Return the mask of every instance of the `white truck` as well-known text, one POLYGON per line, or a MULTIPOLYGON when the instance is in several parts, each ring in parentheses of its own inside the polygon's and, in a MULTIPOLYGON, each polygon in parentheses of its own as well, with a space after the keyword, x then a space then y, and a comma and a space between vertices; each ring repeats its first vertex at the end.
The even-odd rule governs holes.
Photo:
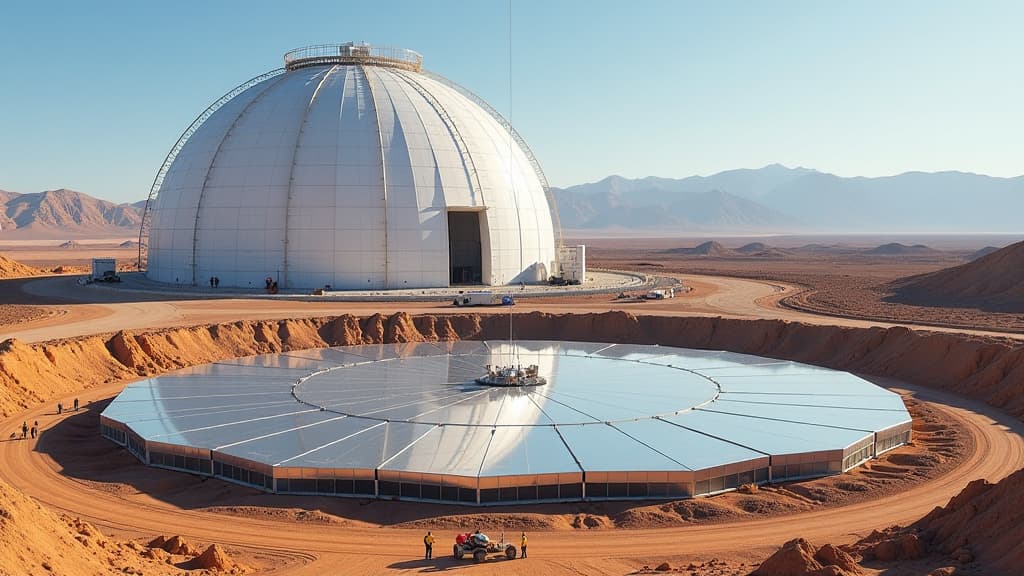
POLYGON ((675 292, 674 288, 667 288, 663 289, 658 289, 650 290, 645 296, 646 299, 653 300, 657 300, 675 297, 675 292))
POLYGON ((458 306, 484 306, 513 305, 514 303, 512 296, 495 294, 490 291, 471 291, 459 293, 453 300, 453 305, 458 306))
POLYGON ((110 258, 94 258, 92 261, 92 271, 90 279, 93 282, 120 282, 120 278, 117 273, 116 259, 110 258))

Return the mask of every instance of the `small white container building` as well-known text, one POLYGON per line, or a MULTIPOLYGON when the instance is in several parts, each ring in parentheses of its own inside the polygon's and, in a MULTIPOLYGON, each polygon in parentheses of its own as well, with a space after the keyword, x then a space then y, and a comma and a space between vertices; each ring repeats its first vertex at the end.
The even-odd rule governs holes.
POLYGON ((563 246, 559 247, 559 275, 566 280, 580 283, 581 284, 586 281, 586 256, 585 245, 576 245, 572 246, 563 246))
POLYGON ((109 278, 117 277, 117 270, 116 259, 110 258, 93 258, 92 261, 91 280, 96 281, 102 281, 109 278))

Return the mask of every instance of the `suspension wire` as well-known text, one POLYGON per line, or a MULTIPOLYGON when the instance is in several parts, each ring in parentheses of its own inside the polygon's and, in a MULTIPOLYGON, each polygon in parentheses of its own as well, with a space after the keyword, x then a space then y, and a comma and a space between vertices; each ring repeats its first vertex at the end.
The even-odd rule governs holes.
MULTIPOLYGON (((518 214, 519 210, 518 204, 515 200, 513 135, 512 130, 512 84, 513 80, 512 65, 513 43, 512 24, 512 0, 507 0, 508 14, 507 42, 508 48, 508 102, 507 131, 509 148, 508 169, 510 189, 518 214)), ((510 339, 510 366, 516 365, 518 353, 514 338, 512 306, 510 302, 509 308, 510 312, 509 319, 510 339)), ((522 242, 522 228, 520 224, 519 234, 520 238, 520 268, 521 270, 523 249, 522 242)))

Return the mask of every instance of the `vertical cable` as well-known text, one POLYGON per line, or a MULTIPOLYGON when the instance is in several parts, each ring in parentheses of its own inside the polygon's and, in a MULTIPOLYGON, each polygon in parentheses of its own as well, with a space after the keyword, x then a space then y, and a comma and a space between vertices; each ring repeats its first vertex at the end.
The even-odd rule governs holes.
POLYGON ((512 0, 508 0, 508 116, 508 127, 509 161, 508 165, 510 189, 516 211, 519 242, 519 257, 520 263, 518 269, 521 275, 524 270, 524 253, 521 209, 516 194, 514 180, 515 169, 514 165, 512 115, 512 49, 512 0))

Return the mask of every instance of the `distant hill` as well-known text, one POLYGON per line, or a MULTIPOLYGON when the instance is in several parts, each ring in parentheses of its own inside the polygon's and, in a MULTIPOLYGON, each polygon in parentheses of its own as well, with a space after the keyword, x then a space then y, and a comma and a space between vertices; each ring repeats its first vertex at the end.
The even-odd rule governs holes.
POLYGON ((987 310, 1010 312, 1024 312, 1024 242, 1019 242, 967 263, 927 274, 914 276, 898 280, 889 285, 895 293, 891 300, 910 304, 964 307, 976 307, 987 310))
POLYGON ((906 245, 899 243, 887 243, 866 251, 867 254, 876 255, 925 255, 937 253, 937 251, 927 246, 919 244, 913 245, 906 245))
POLYGON ((721 257, 734 256, 736 253, 728 249, 716 241, 709 241, 692 248, 676 248, 664 250, 664 253, 673 254, 721 257))
POLYGON ((761 242, 753 242, 742 246, 736 249, 736 252, 743 254, 752 254, 765 251, 769 249, 769 246, 761 242))
POLYGON ((599 182, 553 190, 557 204, 562 227, 568 229, 608 229, 657 230, 678 232, 700 230, 768 231, 791 229, 800 225, 796 220, 756 202, 716 189, 690 192, 665 186, 662 179, 629 180, 618 176, 611 176, 599 182))
POLYGON ((894 176, 874 178, 856 177, 848 178, 812 171, 790 180, 755 198, 767 206, 798 219, 813 227, 849 232, 902 231, 1021 232, 1024 224, 1018 215, 1024 211, 1024 177, 1002 178, 959 172, 942 172, 932 173, 910 172, 894 176))
POLYGON ((4 190, 0 190, 0 204, 5 204, 11 199, 21 195, 16 192, 12 192, 4 190))
POLYGON ((975 260, 982 257, 986 256, 999 250, 1000 248, 993 246, 987 246, 969 254, 966 258, 969 260, 975 260))
MULTIPOLYGON (((729 170, 708 176, 694 176, 678 179, 651 177, 632 179, 610 175, 601 181, 552 189, 564 230, 615 230, 672 235, 699 233, 923 233, 1024 233, 1024 176, 1004 178, 959 172, 912 172, 886 177, 842 177, 806 168, 772 164, 761 168, 729 170)), ((89 233, 137 233, 145 201, 117 205, 71 189, 24 194, 0 190, 0 230, 42 231, 58 237, 89 233)))
POLYGON ((652 231, 770 231, 847 233, 852 232, 971 232, 1018 233, 1024 231, 1024 177, 1002 178, 959 172, 910 172, 885 178, 842 177, 805 168, 791 168, 775 164, 756 169, 731 170, 708 176, 695 176, 679 179, 648 177, 633 180, 614 175, 597 182, 553 190, 564 229, 621 228, 652 231))
POLYGON ((101 233, 124 234, 131 230, 137 232, 141 219, 141 209, 131 204, 117 204, 96 198, 84 193, 67 189, 22 194, 0 191, 0 229, 7 231, 17 230, 39 232, 101 233))

